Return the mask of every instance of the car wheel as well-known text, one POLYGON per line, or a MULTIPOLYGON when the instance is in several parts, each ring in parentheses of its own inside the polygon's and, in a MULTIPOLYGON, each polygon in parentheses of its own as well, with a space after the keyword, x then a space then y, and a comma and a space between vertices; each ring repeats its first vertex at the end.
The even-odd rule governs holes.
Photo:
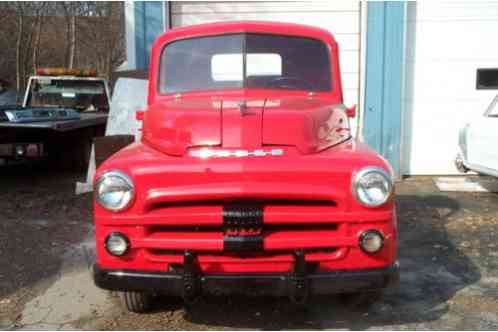
POLYGON ((152 304, 152 294, 140 292, 126 291, 124 292, 120 292, 120 298, 123 305, 128 311, 136 313, 144 313, 150 311, 152 304))

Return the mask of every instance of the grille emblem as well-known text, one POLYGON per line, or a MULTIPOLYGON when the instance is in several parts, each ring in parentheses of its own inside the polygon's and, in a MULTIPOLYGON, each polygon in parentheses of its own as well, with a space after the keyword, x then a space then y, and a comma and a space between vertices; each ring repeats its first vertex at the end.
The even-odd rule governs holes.
POLYGON ((262 235, 263 225, 263 207, 258 205, 250 205, 228 204, 223 207, 224 244, 224 250, 237 252, 244 251, 260 251, 263 247, 263 239, 262 235))
POLYGON ((259 149, 250 151, 248 150, 215 150, 207 148, 203 149, 189 152, 191 156, 206 159, 204 158, 218 157, 216 158, 223 157, 255 157, 276 156, 280 156, 284 155, 284 149, 273 149, 269 150, 259 149))

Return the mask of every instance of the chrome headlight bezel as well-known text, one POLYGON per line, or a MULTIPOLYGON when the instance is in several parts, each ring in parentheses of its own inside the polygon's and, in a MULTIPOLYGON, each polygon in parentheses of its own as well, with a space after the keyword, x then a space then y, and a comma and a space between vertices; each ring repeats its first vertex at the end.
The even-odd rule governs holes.
POLYGON ((393 181, 391 175, 387 171, 380 167, 370 166, 361 169, 354 174, 352 182, 352 193, 355 198, 361 205, 369 208, 373 208, 381 206, 387 202, 391 196, 393 191, 393 181), (360 181, 366 176, 374 173, 382 176, 386 182, 387 189, 387 193, 381 201, 377 202, 367 202, 361 199, 359 193, 360 181))
POLYGON ((114 212, 123 211, 129 208, 132 204, 135 198, 135 188, 132 179, 126 174, 120 171, 116 170, 112 170, 104 172, 100 175, 96 182, 95 189, 95 195, 97 203, 102 207, 107 210, 114 212), (114 178, 118 178, 124 182, 129 189, 130 195, 127 201, 117 206, 110 206, 106 203, 104 199, 100 194, 100 186, 104 185, 106 181, 114 177, 114 178))

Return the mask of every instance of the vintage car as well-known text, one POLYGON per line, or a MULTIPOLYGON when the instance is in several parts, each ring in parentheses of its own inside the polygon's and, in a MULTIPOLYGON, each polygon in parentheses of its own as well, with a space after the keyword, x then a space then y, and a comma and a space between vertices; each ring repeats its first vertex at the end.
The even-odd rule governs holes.
POLYGON ((459 133, 459 152, 455 160, 456 167, 460 172, 465 173, 471 170, 483 174, 498 177, 498 151, 495 146, 498 141, 498 94, 491 103, 484 114, 466 123, 461 129, 459 133))
POLYGON ((97 260, 94 266, 94 282, 101 288, 120 291, 123 302, 129 311, 142 312, 149 310, 153 294, 180 296, 189 302, 201 295, 225 295, 237 293, 253 295, 288 296, 293 302, 302 303, 312 295, 377 291, 396 283, 399 276, 397 258, 397 228, 391 168, 385 160, 365 145, 351 137, 348 117, 354 116, 356 107, 344 107, 337 44, 333 36, 325 30, 301 25, 265 22, 234 22, 200 25, 174 29, 160 36, 152 47, 147 110, 136 113, 143 122, 143 139, 118 151, 98 167, 94 180, 97 260))

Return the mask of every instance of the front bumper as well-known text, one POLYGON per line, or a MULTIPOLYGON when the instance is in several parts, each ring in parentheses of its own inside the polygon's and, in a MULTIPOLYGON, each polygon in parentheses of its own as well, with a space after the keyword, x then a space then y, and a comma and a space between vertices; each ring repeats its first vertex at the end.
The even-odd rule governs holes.
POLYGON ((153 292, 169 295, 190 298, 200 295, 221 295, 240 294, 258 296, 288 296, 292 299, 297 300, 305 298, 309 295, 319 295, 378 290, 396 285, 399 280, 399 266, 397 262, 391 266, 385 268, 364 270, 324 272, 307 274, 303 271, 296 271, 286 274, 239 274, 195 275, 195 273, 167 273, 145 272, 126 270, 111 270, 101 269, 98 265, 94 265, 93 275, 95 284, 99 287, 107 290, 153 292))

